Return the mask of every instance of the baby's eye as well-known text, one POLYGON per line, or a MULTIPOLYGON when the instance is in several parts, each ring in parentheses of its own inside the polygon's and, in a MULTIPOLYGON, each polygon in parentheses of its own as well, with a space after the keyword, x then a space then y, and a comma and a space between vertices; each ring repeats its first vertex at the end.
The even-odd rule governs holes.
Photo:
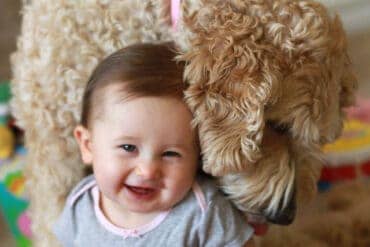
POLYGON ((126 144, 119 146, 127 152, 134 152, 136 150, 136 146, 134 145, 128 144, 126 144))
POLYGON ((172 157, 181 157, 181 156, 178 152, 172 151, 167 151, 163 153, 163 156, 172 157))

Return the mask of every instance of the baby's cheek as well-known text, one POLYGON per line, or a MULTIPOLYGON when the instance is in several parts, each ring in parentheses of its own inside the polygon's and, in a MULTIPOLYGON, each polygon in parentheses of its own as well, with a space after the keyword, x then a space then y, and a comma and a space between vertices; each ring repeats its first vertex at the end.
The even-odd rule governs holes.
POLYGON ((183 197, 188 193, 192 186, 194 182, 194 178, 189 176, 187 177, 182 179, 178 181, 174 187, 174 194, 180 196, 178 197, 183 197))
POLYGON ((175 188, 171 189, 173 190, 168 191, 164 197, 164 201, 165 201, 167 205, 165 206, 168 208, 172 207, 178 203, 185 198, 187 193, 189 192, 190 188, 187 189, 184 187, 181 188, 179 187, 175 188))
POLYGON ((119 173, 112 173, 107 170, 103 171, 105 172, 96 172, 95 176, 99 186, 99 188, 107 193, 111 194, 113 193, 117 193, 117 191, 119 191, 124 183, 124 181, 121 181, 120 176, 119 178, 119 173))

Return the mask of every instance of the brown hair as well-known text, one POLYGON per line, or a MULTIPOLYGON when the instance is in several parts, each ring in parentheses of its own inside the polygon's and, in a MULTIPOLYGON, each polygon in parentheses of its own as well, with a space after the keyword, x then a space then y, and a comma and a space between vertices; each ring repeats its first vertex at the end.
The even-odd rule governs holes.
POLYGON ((183 92, 185 88, 185 84, 182 79, 184 65, 181 63, 177 63, 174 59, 176 55, 175 49, 172 43, 150 44, 137 44, 126 47, 112 54, 99 63, 93 72, 87 83, 83 97, 81 124, 87 128, 91 117, 92 109, 96 107, 99 100, 94 100, 97 92, 109 85, 114 84, 122 84, 126 97, 151 96, 170 96, 183 98, 183 92))

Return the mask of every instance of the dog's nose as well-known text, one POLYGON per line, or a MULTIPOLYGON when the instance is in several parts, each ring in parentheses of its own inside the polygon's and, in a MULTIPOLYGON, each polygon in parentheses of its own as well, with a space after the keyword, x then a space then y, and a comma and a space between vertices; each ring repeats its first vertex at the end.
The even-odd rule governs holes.
POLYGON ((288 225, 292 223, 295 217, 296 211, 296 202, 294 194, 296 193, 293 193, 293 195, 290 201, 286 207, 280 210, 275 214, 268 214, 267 213, 266 218, 270 223, 282 225, 288 225))

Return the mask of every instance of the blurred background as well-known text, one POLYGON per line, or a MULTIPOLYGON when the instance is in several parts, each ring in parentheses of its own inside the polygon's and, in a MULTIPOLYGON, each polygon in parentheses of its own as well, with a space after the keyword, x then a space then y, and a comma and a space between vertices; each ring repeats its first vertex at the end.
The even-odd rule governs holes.
POLYGON ((20 12, 21 0, 0 0, 0 80, 5 80, 10 78, 11 73, 10 71, 9 54, 16 49, 16 38, 19 33, 20 27, 20 12))
MULTIPOLYGON (((360 89, 358 93, 366 101, 370 96, 370 0, 320 0, 332 10, 340 14, 349 38, 349 50, 359 82, 360 89)), ((16 39, 20 29, 20 22, 21 0, 0 0, 0 85, 5 83, 11 79, 11 70, 9 60, 9 56, 16 48, 16 39)), ((4 212, 10 212, 18 217, 18 223, 22 215, 16 211, 14 207, 6 208, 11 200, 8 194, 2 194, 0 189, 0 246, 27 246, 27 241, 21 239, 15 240, 14 235, 16 235, 18 225, 11 224, 12 218, 4 212)), ((321 186, 323 191, 327 190, 333 182, 333 177, 345 180, 346 176, 336 175, 336 171, 332 172, 329 168, 323 179, 321 186)), ((13 174, 9 182, 17 196, 22 190, 23 180, 23 176, 18 177, 13 174)), ((0 163, 0 185, 5 184, 5 177, 2 173, 9 173, 9 169, 2 163, 0 163)), ((23 211, 24 201, 21 200, 17 202, 23 211)), ((22 236, 28 234, 23 231, 22 236)), ((6 96, 2 96, 4 101, 6 96)), ((364 233, 370 235, 370 232, 364 233)), ((364 114, 363 110, 360 114, 364 114)), ((27 224, 27 219, 24 223, 27 224)), ((0 107, 0 113, 2 108, 0 107)), ((370 109, 368 115, 370 115, 370 109)))

